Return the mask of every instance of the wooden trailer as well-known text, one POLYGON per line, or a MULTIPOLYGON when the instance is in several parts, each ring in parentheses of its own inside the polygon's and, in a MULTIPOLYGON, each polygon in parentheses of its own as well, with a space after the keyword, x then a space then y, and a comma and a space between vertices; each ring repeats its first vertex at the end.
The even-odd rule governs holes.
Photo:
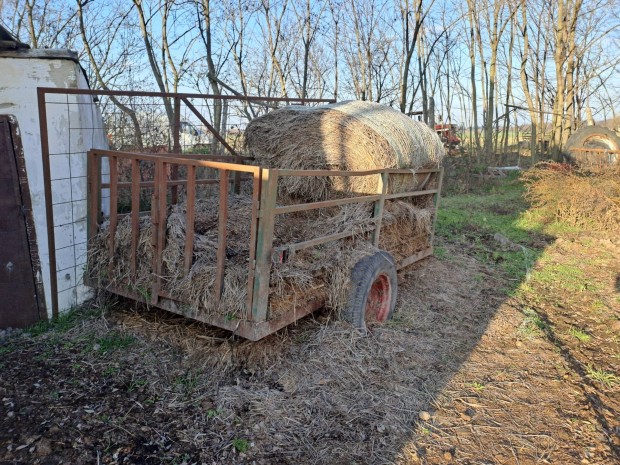
MULTIPOLYGON (((301 304, 291 305, 290 311, 273 313, 270 304, 270 275, 274 264, 285 262, 301 251, 334 241, 345 241, 360 234, 359 228, 274 247, 274 225, 280 215, 321 209, 355 203, 373 203, 373 220, 364 234, 375 246, 379 246, 385 202, 394 199, 426 199, 437 207, 442 179, 442 169, 422 169, 418 170, 384 169, 365 171, 292 170, 270 169, 239 163, 225 163, 227 157, 169 154, 141 154, 92 149, 88 154, 88 231, 90 247, 104 223, 108 232, 106 238, 110 256, 114 258, 116 229, 121 217, 132 223, 128 270, 134 274, 138 272, 137 261, 140 222, 149 215, 153 247, 150 288, 139 292, 119 282, 111 283, 101 277, 87 276, 86 282, 93 286, 228 330, 249 340, 258 340, 324 306, 326 296, 314 292, 301 304), (217 214, 217 260, 213 293, 216 300, 220 300, 227 271, 227 246, 228 196, 243 186, 251 201, 247 268, 247 297, 244 314, 232 318, 223 311, 219 314, 207 313, 173 297, 162 286, 162 256, 166 243, 166 219, 170 206, 182 196, 187 204, 186 231, 183 259, 185 274, 192 268, 195 214, 194 207, 201 186, 216 185, 219 196, 219 210, 217 214), (346 177, 375 175, 378 179, 378 193, 371 195, 348 195, 329 200, 306 203, 280 204, 278 181, 287 176, 312 177, 335 176, 346 177), (393 177, 409 178, 404 185, 411 186, 407 191, 394 192, 390 187, 393 177), (151 195, 150 210, 141 212, 141 202, 145 188, 151 195), (153 167, 152 180, 143 180, 139 169, 146 164, 153 167), (120 196, 130 200, 121 214, 118 207, 120 196), (119 175, 121 165, 130 171, 123 180, 119 175), (100 174, 102 164, 109 165, 109 176, 100 174), (102 198, 110 202, 110 209, 102 207, 102 198), (208 172, 209 176, 198 176, 197 172, 208 172), (104 210, 109 212, 109 218, 102 215, 104 210)), ((396 300, 396 271, 432 254, 432 231, 425 240, 421 249, 395 263, 391 263, 391 256, 385 253, 377 260, 366 260, 352 276, 352 291, 360 294, 351 298, 362 309, 349 317, 356 326, 365 328, 365 320, 371 318, 381 321, 390 317, 396 300)))

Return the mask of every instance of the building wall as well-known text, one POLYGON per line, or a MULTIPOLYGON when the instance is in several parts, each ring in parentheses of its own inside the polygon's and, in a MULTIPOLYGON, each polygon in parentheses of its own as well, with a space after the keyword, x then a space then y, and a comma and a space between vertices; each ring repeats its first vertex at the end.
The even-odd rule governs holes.
MULTIPOLYGON (((50 154, 50 167, 56 252, 59 311, 63 311, 81 303, 91 296, 91 290, 83 284, 83 275, 86 263, 87 187, 86 152, 92 148, 108 148, 100 112, 90 96, 79 96, 63 94, 48 94, 46 100, 50 154)), ((46 58, 17 58, 0 56, 0 114, 14 115, 19 125, 23 145, 30 188, 45 291, 46 306, 51 316, 51 297, 49 255, 44 186, 37 98, 37 87, 72 88, 88 88, 87 82, 78 64, 70 59, 46 58)))

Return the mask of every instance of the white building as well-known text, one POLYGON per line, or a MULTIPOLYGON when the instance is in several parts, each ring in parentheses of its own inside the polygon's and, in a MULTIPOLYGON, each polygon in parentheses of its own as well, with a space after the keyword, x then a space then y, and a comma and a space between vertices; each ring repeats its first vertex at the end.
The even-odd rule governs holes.
POLYGON ((0 27, 0 130, 0 163, 7 167, 0 174, 0 183, 10 187, 0 192, 0 216, 8 220, 0 222, 0 260, 0 327, 28 325, 41 318, 52 315, 52 272, 57 278, 57 310, 61 312, 81 303, 90 296, 90 289, 83 285, 83 274, 86 262, 87 189, 86 152, 91 148, 108 148, 100 112, 91 95, 46 94, 46 104, 51 190, 51 204, 55 242, 56 268, 51 272, 44 172, 37 91, 38 87, 88 89, 89 85, 75 53, 67 50, 30 49, 12 38, 8 32, 0 27), (31 270, 32 283, 28 282, 26 268, 31 270))

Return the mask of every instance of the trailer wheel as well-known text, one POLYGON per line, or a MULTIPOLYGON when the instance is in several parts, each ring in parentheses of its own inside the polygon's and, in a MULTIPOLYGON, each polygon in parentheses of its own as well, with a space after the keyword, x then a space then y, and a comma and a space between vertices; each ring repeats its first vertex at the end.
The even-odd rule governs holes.
POLYGON ((355 326, 360 332, 367 333, 369 324, 384 322, 391 318, 395 307, 397 296, 397 274, 394 260, 391 255, 382 251, 364 258, 355 265, 351 274, 351 286, 348 303, 344 315, 345 319, 355 326))
MULTIPOLYGON (((578 163, 586 163, 594 160, 588 159, 587 155, 577 152, 571 152, 571 149, 578 148, 604 149, 612 151, 620 151, 620 137, 613 131, 607 128, 598 126, 588 126, 579 129, 570 136, 566 144, 566 156, 570 161, 578 163)), ((618 162, 618 155, 612 155, 611 159, 600 160, 606 162, 614 163, 618 162)))

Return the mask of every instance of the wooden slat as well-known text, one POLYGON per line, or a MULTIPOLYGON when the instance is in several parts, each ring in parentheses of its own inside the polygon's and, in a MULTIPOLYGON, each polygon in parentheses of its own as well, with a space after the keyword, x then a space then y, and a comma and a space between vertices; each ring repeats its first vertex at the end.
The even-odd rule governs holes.
POLYGON ((132 277, 135 278, 137 270, 137 252, 139 236, 140 232, 139 228, 140 202, 140 168, 138 159, 135 159, 131 161, 131 213, 131 235, 130 266, 132 277))
POLYGON ((372 226, 341 232, 319 237, 309 240, 297 243, 287 244, 273 249, 276 251, 283 251, 296 252, 307 248, 314 247, 329 242, 365 233, 376 229, 372 226))
MULTIPOLYGON (((154 189, 151 196, 151 245, 152 249, 155 250, 158 242, 158 234, 159 230, 158 226, 159 222, 159 189, 154 189)), ((152 292, 155 285, 155 271, 157 266, 155 253, 153 254, 151 266, 151 282, 152 292)), ((157 183, 159 179, 159 165, 155 163, 154 182, 157 183)), ((153 303, 153 295, 151 295, 151 303, 156 304, 157 300, 153 303)))
POLYGON ((299 176, 303 177, 314 176, 348 176, 355 177, 368 176, 384 172, 390 174, 407 174, 412 175, 433 172, 439 172, 439 169, 422 169, 418 170, 400 169, 377 169, 361 171, 349 171, 327 170, 300 170, 278 169, 277 172, 279 177, 290 176, 299 176))
POLYGON ((387 200, 406 197, 417 197, 427 195, 435 194, 439 191, 436 189, 429 189, 431 190, 417 191, 413 191, 401 193, 387 194, 385 195, 385 199, 387 200))
MULTIPOLYGON (((176 155, 181 153, 180 136, 180 124, 181 102, 179 98, 175 96, 174 101, 174 113, 173 136, 173 151, 176 155)), ((177 185, 173 185, 171 189, 171 202, 174 206, 178 201, 178 189, 177 185)), ((177 180, 178 176, 179 168, 177 164, 171 166, 171 180, 177 180)))
POLYGON ((375 203, 373 213, 373 218, 375 222, 375 228, 373 232, 373 245, 378 248, 379 245, 380 231, 382 223, 383 214, 385 199, 385 195, 387 191, 388 185, 388 173, 380 173, 379 176, 379 181, 377 187, 380 197, 375 203))
POLYGON ((436 192, 434 196, 434 200, 435 212, 434 210, 432 225, 430 237, 430 245, 432 250, 434 240, 437 217, 440 201, 440 197, 443 180, 444 172, 443 167, 439 173, 439 177, 438 184, 436 192))
POLYGON ((115 235, 117 227, 118 217, 118 191, 117 187, 118 179, 118 159, 113 156, 109 158, 110 168, 110 206, 109 229, 109 240, 108 244, 109 248, 110 264, 110 268, 112 268, 114 264, 115 240, 115 235))
MULTIPOLYGON (((93 151, 100 156, 115 156, 120 159, 128 159, 137 158, 141 160, 153 162, 162 161, 166 163, 186 166, 193 165, 197 167, 203 167, 217 169, 224 169, 232 171, 238 171, 252 173, 257 173, 260 168, 256 166, 237 163, 229 163, 213 161, 209 161, 187 158, 183 155, 179 155, 171 154, 171 156, 167 156, 152 154, 103 150, 97 149, 93 151)), ((239 159, 235 157, 229 157, 233 159, 239 159)))
POLYGON ((226 253, 226 241, 228 210, 228 170, 221 170, 220 173, 219 207, 218 222, 218 239, 217 260, 215 286, 215 294, 217 302, 219 303, 222 293, 224 280, 226 253))
POLYGON ((336 206, 354 203, 358 203, 375 201, 380 199, 381 195, 378 194, 374 195, 369 195, 351 198, 336 199, 332 200, 290 205, 278 207, 274 209, 276 215, 295 212, 336 206))
MULTIPOLYGON (((198 185, 220 184, 218 179, 197 179, 195 183, 198 185)), ((168 186, 187 186, 187 180, 177 180, 175 181, 168 181, 168 186)), ((155 181, 143 181, 138 184, 142 188, 151 188, 155 187, 155 181)), ((132 182, 120 182, 117 184, 117 188, 122 189, 132 189, 132 182)), ((110 184, 102 184, 101 188, 108 188, 110 184)), ((230 179, 229 183, 233 183, 234 181, 230 179)))
POLYGON ((101 208, 100 204, 101 196, 101 188, 100 159, 96 154, 89 152, 87 157, 88 183, 89 192, 88 193, 88 235, 89 247, 92 240, 98 232, 98 228, 101 208))
POLYGON ((251 221, 250 230, 250 235, 249 239, 250 243, 249 250, 249 264, 247 292, 247 313, 246 317, 250 322, 252 319, 252 306, 254 286, 254 280, 256 260, 256 234, 258 219, 258 213, 260 198, 261 178, 260 173, 254 176, 253 180, 252 201, 251 221))
POLYGON ((186 208, 186 226, 185 224, 186 233, 184 257, 184 270, 186 276, 191 269, 193 257, 194 238, 195 218, 195 205, 196 183, 196 168, 193 166, 189 166, 187 174, 186 208))
POLYGON ((416 186, 416 190, 418 191, 424 189, 429 181, 432 174, 432 173, 428 172, 424 180, 418 185, 416 186))
POLYGON ((165 240, 167 214, 167 202, 166 198, 167 192, 166 162, 160 160, 156 165, 156 183, 157 183, 155 203, 156 216, 157 222, 153 225, 156 232, 155 237, 155 248, 153 256, 153 282, 151 302, 154 305, 158 303, 161 286, 162 267, 163 268, 162 258, 165 240))
POLYGON ((273 236, 275 220, 275 208, 277 200, 277 189, 278 175, 271 170, 263 169, 261 176, 261 197, 260 210, 257 234, 256 257, 256 269, 254 277, 254 284, 252 308, 252 318, 254 322, 266 321, 268 317, 267 313, 269 300, 269 282, 271 270, 271 255, 273 244, 273 236))
POLYGON ((397 265, 397 269, 399 270, 433 254, 433 250, 432 246, 428 248, 414 254, 404 259, 397 265))

